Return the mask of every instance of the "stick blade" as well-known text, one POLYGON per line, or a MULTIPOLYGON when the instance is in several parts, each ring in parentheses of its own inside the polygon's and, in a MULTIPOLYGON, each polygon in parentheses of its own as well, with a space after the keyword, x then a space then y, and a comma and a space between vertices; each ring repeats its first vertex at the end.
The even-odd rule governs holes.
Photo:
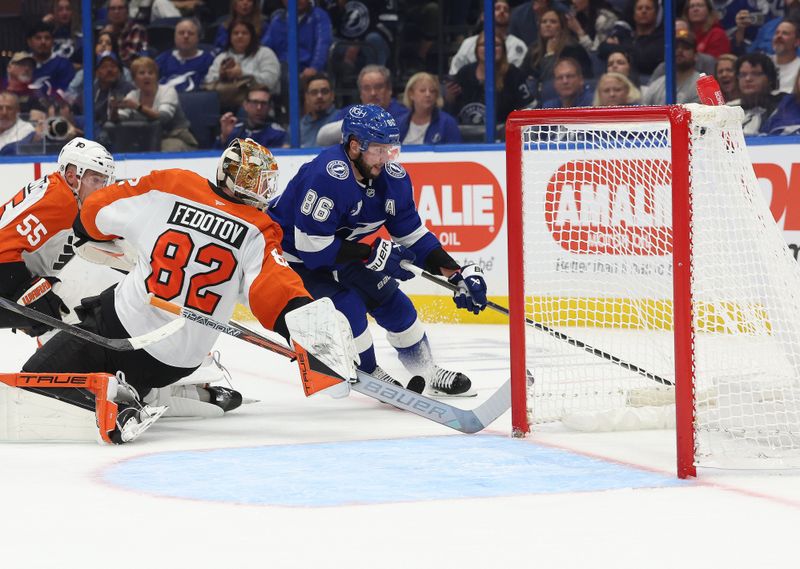
POLYGON ((132 349, 140 349, 149 345, 160 341, 173 334, 182 328, 186 322, 184 318, 179 318, 173 320, 162 326, 148 333, 129 339, 132 349))

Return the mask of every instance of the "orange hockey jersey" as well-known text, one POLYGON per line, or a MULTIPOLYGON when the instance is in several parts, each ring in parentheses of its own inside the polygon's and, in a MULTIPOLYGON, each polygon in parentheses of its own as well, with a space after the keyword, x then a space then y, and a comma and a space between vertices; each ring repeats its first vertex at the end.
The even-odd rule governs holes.
POLYGON ((32 182, 2 206, 0 213, 0 263, 23 262, 33 275, 46 276, 56 275, 74 254, 72 225, 78 213, 78 203, 74 193, 60 174, 55 173, 32 182))
MULTIPOLYGON (((138 251, 139 258, 135 267, 115 289, 115 304, 117 315, 125 328, 133 336, 143 334, 164 324, 173 317, 149 305, 147 299, 148 292, 226 322, 231 318, 237 301, 248 305, 263 326, 272 330, 279 315, 291 299, 309 296, 300 279, 284 259, 280 248, 281 230, 266 214, 250 206, 234 202, 204 178, 191 171, 172 169, 152 172, 142 178, 121 182, 94 192, 82 205, 80 217, 83 228, 94 240, 108 240, 121 237, 138 251)), ((189 324, 175 334, 145 348, 152 356, 166 364, 179 367, 198 366, 212 347, 219 333, 204 326, 189 324)))

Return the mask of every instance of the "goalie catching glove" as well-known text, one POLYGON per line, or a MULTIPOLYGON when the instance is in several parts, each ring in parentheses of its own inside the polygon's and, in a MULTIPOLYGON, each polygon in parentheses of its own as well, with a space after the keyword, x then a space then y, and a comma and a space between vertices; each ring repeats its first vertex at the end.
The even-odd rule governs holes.
POLYGON ((366 267, 371 270, 379 272, 383 272, 394 278, 402 280, 408 280, 414 277, 414 273, 403 268, 401 265, 402 261, 414 262, 415 258, 415 254, 403 246, 392 241, 381 238, 377 238, 372 244, 370 254, 366 261, 366 267))
POLYGON ((137 255, 136 251, 122 239, 117 239, 112 241, 102 242, 89 241, 79 242, 76 251, 80 257, 92 263, 105 266, 125 272, 129 272, 136 266, 137 255))
POLYGON ((451 275, 447 280, 452 284, 456 285, 459 289, 454 292, 453 300, 458 308, 465 309, 477 314, 486 308, 487 302, 487 287, 485 282, 483 270, 479 266, 470 264, 463 267, 457 272, 451 275))

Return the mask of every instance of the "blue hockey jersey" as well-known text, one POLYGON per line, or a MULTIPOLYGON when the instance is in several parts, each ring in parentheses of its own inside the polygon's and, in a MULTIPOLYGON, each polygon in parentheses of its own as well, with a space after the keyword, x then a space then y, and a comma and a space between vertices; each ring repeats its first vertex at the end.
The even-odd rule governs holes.
POLYGON ((387 163, 380 175, 365 186, 358 183, 343 146, 334 146, 324 150, 312 161, 303 165, 282 194, 273 201, 268 212, 283 230, 282 246, 285 258, 291 262, 302 263, 309 269, 336 269, 335 259, 344 240, 357 241, 375 233, 384 225, 394 241, 410 249, 416 254, 416 265, 423 266, 428 254, 441 246, 440 242, 423 224, 417 212, 410 178, 403 166, 396 162, 387 163))
POLYGON ((155 60, 159 69, 160 83, 173 86, 179 92, 188 92, 200 90, 210 67, 214 59, 214 55, 207 51, 201 50, 193 57, 188 59, 182 59, 177 50, 163 52, 157 56, 155 60))
POLYGON ((30 88, 34 90, 39 90, 42 95, 47 96, 53 96, 60 95, 59 91, 66 92, 75 74, 75 69, 68 59, 53 54, 49 59, 41 63, 37 62, 30 88))

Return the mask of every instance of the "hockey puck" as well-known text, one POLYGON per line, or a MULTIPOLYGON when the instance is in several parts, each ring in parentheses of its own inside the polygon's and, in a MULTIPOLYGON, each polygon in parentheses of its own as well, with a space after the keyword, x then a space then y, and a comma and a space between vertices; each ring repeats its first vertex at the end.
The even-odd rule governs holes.
POLYGON ((420 376, 415 376, 410 379, 406 388, 407 389, 416 393, 421 394, 425 388, 425 379, 420 376))

